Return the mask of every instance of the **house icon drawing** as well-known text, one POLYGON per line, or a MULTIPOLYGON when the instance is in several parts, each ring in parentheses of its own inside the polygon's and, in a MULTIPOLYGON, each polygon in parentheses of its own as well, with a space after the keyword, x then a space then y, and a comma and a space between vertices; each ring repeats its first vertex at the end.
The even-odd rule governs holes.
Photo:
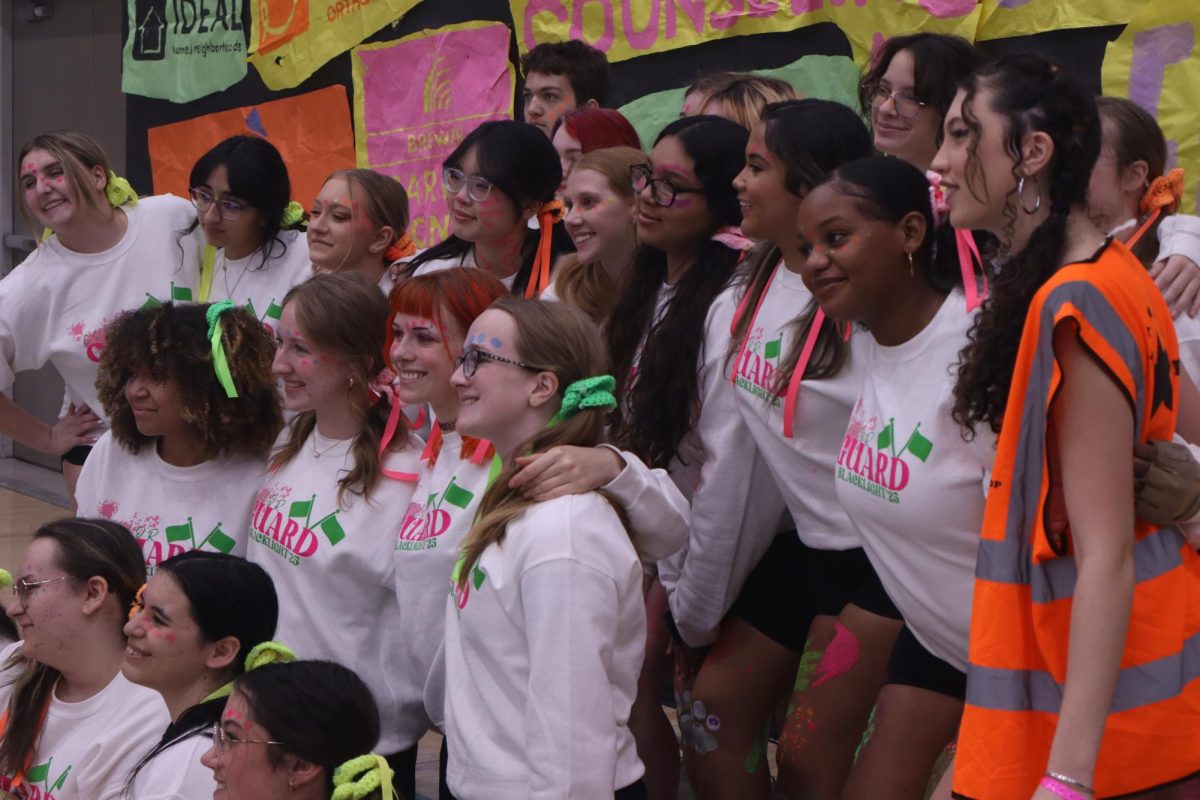
POLYGON ((163 15, 163 9, 159 7, 166 4, 151 2, 134 31, 132 56, 134 60, 162 60, 165 56, 165 44, 167 25, 163 15))

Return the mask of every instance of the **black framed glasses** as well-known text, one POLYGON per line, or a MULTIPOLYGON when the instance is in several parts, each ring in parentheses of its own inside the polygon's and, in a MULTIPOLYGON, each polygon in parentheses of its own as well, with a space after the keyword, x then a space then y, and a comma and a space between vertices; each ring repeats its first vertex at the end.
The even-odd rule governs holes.
POLYGON ((220 217, 224 220, 234 220, 250 207, 244 203, 230 199, 217 200, 205 189, 194 187, 189 190, 190 199, 197 210, 202 214, 206 211, 215 203, 220 217))
POLYGON ((456 195, 466 186, 470 197, 477 202, 482 202, 487 199, 494 186, 492 182, 479 175, 469 175, 458 169, 446 166, 443 170, 443 182, 445 190, 452 195, 456 195))
POLYGON ((511 365, 534 372, 548 371, 544 368, 530 365, 485 351, 476 349, 471 349, 464 352, 455 362, 455 368, 462 368, 464 378, 470 379, 475 375, 480 361, 484 360, 511 365))
POLYGON ((877 109, 890 99, 897 114, 906 118, 915 117, 927 104, 908 91, 902 92, 893 91, 883 84, 877 84, 870 89, 869 100, 871 106, 877 109))
POLYGON ((60 576, 62 577, 53 578, 37 581, 28 581, 23 578, 16 581, 13 588, 16 595, 23 606, 27 603, 34 589, 43 585, 55 582, 68 580, 68 576, 60 576))
POLYGON ((234 737, 225 732, 220 722, 216 722, 213 727, 212 736, 218 757, 223 757, 227 751, 230 745, 243 743, 252 744, 274 745, 283 747, 287 745, 281 742, 270 740, 260 740, 246 739, 234 737))
POLYGON ((630 167, 630 173, 631 185, 634 191, 639 193, 651 186, 653 200, 659 207, 669 207, 673 205, 677 195, 689 193, 698 194, 704 194, 704 190, 699 188, 679 187, 666 178, 655 178, 649 168, 644 165, 637 164, 630 167))

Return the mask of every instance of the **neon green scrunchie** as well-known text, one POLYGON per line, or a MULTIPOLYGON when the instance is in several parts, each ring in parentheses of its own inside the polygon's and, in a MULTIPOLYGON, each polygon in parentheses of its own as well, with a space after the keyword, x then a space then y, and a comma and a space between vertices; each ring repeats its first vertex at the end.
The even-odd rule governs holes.
POLYGON ((576 381, 567 387, 559 410, 552 419, 553 424, 570 418, 583 409, 599 408, 608 409, 615 408, 617 403, 613 393, 615 389, 615 379, 609 375, 600 375, 576 381))
POLYGON ((14 580, 12 575, 7 569, 0 569, 0 590, 11 588, 14 584, 14 580))
POLYGON ((304 221, 304 209, 302 205, 296 201, 290 201, 285 208, 280 220, 281 227, 286 229, 294 227, 304 221))
POLYGON ((238 394, 229 368, 222 341, 223 332, 220 319, 221 314, 235 307, 232 300, 222 300, 209 306, 206 312, 206 317, 208 324, 208 334, 211 344, 214 371, 219 382, 229 398, 237 398, 238 394))
POLYGON ((138 195, 126 179, 116 175, 111 169, 108 174, 108 182, 105 190, 108 201, 114 208, 125 204, 136 205, 138 199, 138 195))
POLYGON ((297 660, 295 653, 287 646, 281 642, 275 641, 267 641, 259 644, 250 650, 245 661, 245 670, 248 672, 266 665, 276 663, 291 663, 297 660))
POLYGON ((330 800, 362 800, 378 789, 381 790, 383 800, 391 800, 395 797, 392 782, 393 772, 383 757, 375 754, 367 754, 349 760, 336 768, 333 774, 334 790, 330 800))

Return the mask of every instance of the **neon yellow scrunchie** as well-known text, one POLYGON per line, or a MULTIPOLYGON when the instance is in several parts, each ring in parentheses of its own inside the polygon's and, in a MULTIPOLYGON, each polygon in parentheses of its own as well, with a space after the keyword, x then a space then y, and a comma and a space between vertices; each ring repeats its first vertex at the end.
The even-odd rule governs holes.
POLYGON ((0 590, 10 589, 14 584, 14 580, 12 575, 7 569, 0 569, 0 590))
POLYGON ((108 182, 105 190, 106 196, 111 206, 116 207, 126 204, 135 206, 138 200, 138 195, 127 180, 123 177, 117 176, 111 169, 108 173, 108 182))
POLYGON ((295 653, 287 646, 281 642, 275 641, 267 641, 259 644, 250 650, 245 660, 245 670, 248 672, 266 665, 276 663, 291 663, 297 660, 295 653))
POLYGON ((334 790, 330 800, 363 800, 376 790, 381 790, 383 800, 391 800, 395 797, 392 782, 393 772, 384 757, 374 754, 367 754, 349 760, 336 768, 333 774, 334 790))
POLYGON ((206 312, 206 317, 208 324, 208 336, 210 340, 213 360, 213 367, 217 378, 229 398, 237 398, 238 394, 229 368, 222 341, 223 330, 220 319, 221 314, 236 307, 232 300, 222 300, 210 305, 206 312))
POLYGON ((615 408, 617 403, 613 393, 615 389, 615 379, 609 375, 600 375, 576 381, 567 387, 559 410, 552 419, 553 424, 570 418, 583 409, 599 408, 610 409, 615 408))
POLYGON ((285 208, 280 220, 281 227, 286 229, 295 227, 304 221, 304 209, 302 205, 296 201, 290 201, 285 208))

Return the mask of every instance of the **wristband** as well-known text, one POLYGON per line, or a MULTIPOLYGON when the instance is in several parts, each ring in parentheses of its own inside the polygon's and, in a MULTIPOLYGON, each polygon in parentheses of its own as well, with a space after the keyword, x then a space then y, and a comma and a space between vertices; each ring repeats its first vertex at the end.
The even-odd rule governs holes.
POLYGON ((1088 794, 1094 794, 1093 788, 1082 782, 1064 774, 1056 772, 1052 770, 1047 770, 1046 776, 1065 784, 1081 792, 1088 794))
POLYGON ((1041 779, 1039 786, 1064 800, 1089 800, 1089 798, 1062 782, 1047 775, 1041 779))

